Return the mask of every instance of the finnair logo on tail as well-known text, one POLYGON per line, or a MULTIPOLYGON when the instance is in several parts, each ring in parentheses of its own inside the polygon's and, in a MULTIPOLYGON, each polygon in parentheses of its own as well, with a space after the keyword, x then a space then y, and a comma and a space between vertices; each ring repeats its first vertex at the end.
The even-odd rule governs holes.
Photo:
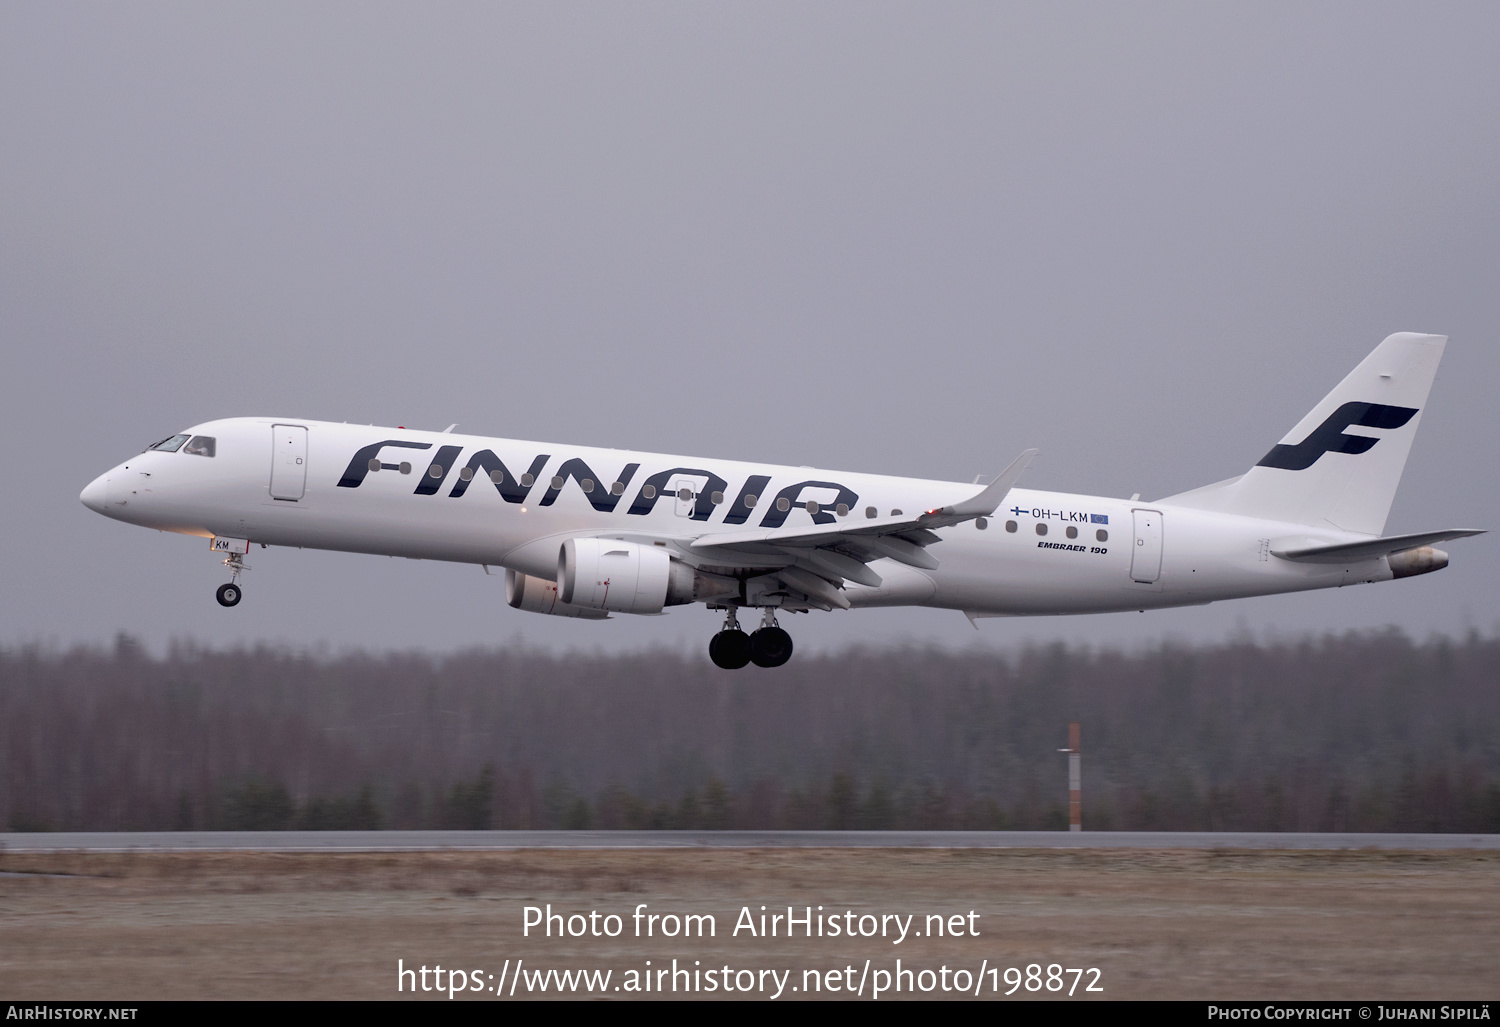
POLYGON ((1414 408, 1359 402, 1348 402, 1339 407, 1301 442, 1294 445, 1277 444, 1256 466, 1295 470, 1303 470, 1311 466, 1325 453, 1331 452, 1357 455, 1369 451, 1379 440, 1373 437, 1345 434, 1345 429, 1354 426, 1382 429, 1395 429, 1404 426, 1419 410, 1414 408))

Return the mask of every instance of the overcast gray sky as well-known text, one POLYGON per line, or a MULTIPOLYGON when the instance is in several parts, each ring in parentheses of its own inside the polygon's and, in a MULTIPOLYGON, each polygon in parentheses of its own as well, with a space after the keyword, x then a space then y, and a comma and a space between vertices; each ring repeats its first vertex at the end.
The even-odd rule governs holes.
MULTIPOLYGON (((229 612, 212 601, 223 571, 202 541, 144 531, 91 514, 76 498, 89 479, 158 438, 209 417, 262 414, 441 428, 454 421, 474 433, 966 480, 1040 446, 1027 486, 1150 499, 1243 472, 1386 334, 1406 329, 1452 336, 1387 530, 1497 526, 1496 297, 1500 274, 1500 5, 1476 4, 271 4, 47 3, 0 4, 0 415, 16 464, 5 485, 0 642, 93 642, 123 629, 159 646, 169 639, 442 648, 479 643, 619 648, 705 644, 718 619, 701 608, 590 625, 523 614, 504 606, 502 580, 472 567, 277 549, 253 554, 245 603, 229 612)), ((1400 625, 1413 632, 1496 628, 1500 548, 1490 536, 1452 543, 1448 571, 1399 583, 1166 612, 986 622, 978 636, 958 612, 882 611, 810 615, 788 624, 801 647, 912 639, 943 644, 1069 638, 1121 643, 1400 625)))

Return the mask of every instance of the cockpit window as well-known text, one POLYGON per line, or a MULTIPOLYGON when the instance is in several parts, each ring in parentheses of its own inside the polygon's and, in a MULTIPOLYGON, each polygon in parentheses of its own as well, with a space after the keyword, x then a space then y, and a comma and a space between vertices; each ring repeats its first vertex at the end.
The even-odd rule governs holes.
POLYGON ((209 457, 214 457, 216 453, 216 439, 212 437, 199 435, 192 438, 183 449, 184 453, 209 457))
POLYGON ((176 452, 190 437, 185 434, 180 434, 161 441, 149 447, 149 450, 155 450, 169 452, 176 452))

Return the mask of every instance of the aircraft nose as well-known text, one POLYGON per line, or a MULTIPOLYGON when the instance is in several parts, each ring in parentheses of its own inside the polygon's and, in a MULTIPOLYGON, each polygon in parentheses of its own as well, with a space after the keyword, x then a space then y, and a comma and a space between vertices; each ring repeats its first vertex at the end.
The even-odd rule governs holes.
POLYGON ((79 498, 84 505, 95 512, 104 513, 106 508, 106 500, 109 475, 106 473, 93 480, 80 494, 79 498))

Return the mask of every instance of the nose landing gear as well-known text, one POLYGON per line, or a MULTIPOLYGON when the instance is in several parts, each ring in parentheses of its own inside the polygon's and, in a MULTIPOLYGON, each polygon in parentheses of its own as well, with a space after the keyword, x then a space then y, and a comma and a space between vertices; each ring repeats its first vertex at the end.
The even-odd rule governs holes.
POLYGON ((220 586, 216 591, 216 599, 221 606, 228 607, 236 606, 242 598, 242 590, 238 583, 239 575, 250 568, 243 563, 243 555, 239 553, 231 553, 223 562, 231 570, 231 582, 220 586))
POLYGON ((725 669, 739 669, 752 662, 763 668, 778 667, 786 663, 792 655, 793 645, 790 635, 777 624, 774 611, 768 607, 764 612, 761 627, 748 636, 739 626, 736 609, 730 608, 723 629, 712 638, 709 645, 710 658, 716 666, 725 669))

